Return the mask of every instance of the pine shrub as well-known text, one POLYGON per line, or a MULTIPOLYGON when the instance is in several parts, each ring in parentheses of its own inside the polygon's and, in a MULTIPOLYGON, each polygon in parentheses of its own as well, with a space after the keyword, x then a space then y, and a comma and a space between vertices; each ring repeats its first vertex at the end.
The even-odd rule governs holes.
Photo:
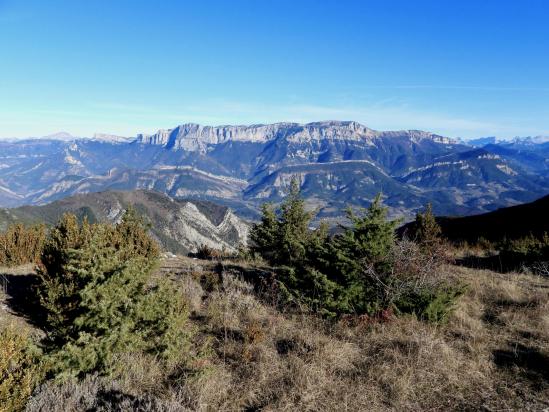
POLYGON ((150 276, 158 261, 159 249, 134 211, 130 209, 118 225, 79 223, 74 215, 65 215, 51 233, 45 245, 38 274, 41 280, 39 291, 42 304, 48 315, 47 331, 49 336, 47 351, 54 374, 64 376, 81 376, 89 372, 112 373, 116 357, 121 354, 144 351, 156 354, 167 359, 174 350, 185 346, 187 332, 185 328, 188 313, 185 303, 173 287, 153 280, 150 276))
POLYGON ((346 215, 351 224, 338 235, 330 236, 326 225, 322 223, 318 229, 311 229, 311 221, 314 214, 306 211, 295 178, 289 194, 277 212, 271 205, 263 206, 263 216, 260 222, 253 227, 251 232, 252 250, 277 267, 277 278, 280 282, 282 302, 300 304, 326 317, 335 317, 347 314, 377 316, 387 310, 394 310, 401 313, 413 313, 425 320, 438 322, 444 320, 460 294, 460 287, 444 284, 438 275, 439 269, 445 261, 439 229, 429 206, 424 214, 417 214, 417 242, 406 240, 397 241, 395 230, 400 221, 387 219, 388 209, 382 205, 381 195, 377 196, 369 208, 357 214, 349 208, 346 215))
POLYGON ((304 305, 310 310, 330 318, 336 316, 341 310, 340 306, 341 302, 337 299, 340 295, 340 286, 326 275, 313 267, 309 266, 289 267, 285 266, 278 269, 278 278, 281 283, 282 304, 286 306, 291 305, 304 305))
POLYGON ((519 238, 513 239, 504 239, 493 247, 500 254, 497 257, 497 269, 504 271, 513 271, 524 270, 539 274, 545 274, 549 259, 549 234, 545 233, 541 236, 536 236, 532 234, 519 238))
POLYGON ((4 233, 0 234, 0 266, 7 266, 11 267, 25 264, 38 262, 46 235, 45 225, 36 225, 28 227, 22 224, 14 224, 7 229, 4 233))
POLYGON ((426 253, 435 253, 439 252, 438 247, 441 242, 441 236, 442 232, 440 227, 436 221, 436 219, 432 211, 432 205, 429 203, 423 213, 417 213, 415 223, 415 240, 419 243, 426 253))
POLYGON ((278 234, 277 263, 283 265, 301 265, 307 257, 307 248, 311 233, 310 226, 314 213, 305 210, 305 203, 300 194, 299 185, 297 179, 292 179, 290 191, 288 196, 281 206, 281 210, 280 219, 278 227, 278 234))
POLYGON ((500 253, 503 260, 510 263, 514 263, 518 265, 549 260, 549 234, 545 233, 543 236, 539 237, 532 235, 526 236, 522 238, 511 240, 504 240, 500 246, 500 253))
POLYGON ((37 350, 27 334, 18 330, 12 324, 0 330, 0 412, 7 412, 20 411, 24 410, 27 401, 31 395, 34 388, 42 378, 42 367, 39 361, 37 350))
POLYGON ((335 237, 332 242, 330 260, 332 273, 336 273, 339 278, 339 282, 343 285, 344 295, 341 299, 343 303, 342 308, 348 313, 366 313, 372 315, 386 308, 387 304, 386 290, 381 287, 389 281, 392 274, 392 264, 391 253, 396 241, 395 230, 399 222, 398 220, 391 221, 387 219, 387 208, 383 207, 381 201, 381 195, 378 195, 367 210, 363 211, 361 215, 356 215, 350 208, 347 212, 348 219, 352 222, 352 226, 346 228, 343 234, 335 237))
POLYGON ((399 312, 403 313, 412 314, 423 320, 433 323, 443 323, 447 321, 449 315, 455 307, 458 298, 464 294, 466 290, 465 286, 461 285, 442 285, 438 287, 425 287, 417 289, 413 288, 409 289, 395 301, 395 306, 399 312))
POLYGON ((253 254, 258 254, 266 260, 270 262, 277 262, 277 248, 279 241, 278 236, 279 228, 279 224, 274 207, 270 204, 266 203, 261 206, 262 215, 260 223, 254 224, 250 232, 250 241, 251 245, 250 250, 253 254))

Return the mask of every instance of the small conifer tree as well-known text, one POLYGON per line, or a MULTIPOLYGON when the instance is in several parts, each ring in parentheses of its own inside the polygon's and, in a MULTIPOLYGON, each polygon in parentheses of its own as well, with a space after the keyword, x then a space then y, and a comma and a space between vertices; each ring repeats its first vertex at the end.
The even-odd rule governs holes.
POLYGON ((79 223, 74 215, 65 215, 53 230, 45 246, 39 275, 41 279, 40 293, 43 305, 48 315, 47 330, 49 334, 48 356, 54 373, 64 375, 79 375, 93 371, 110 374, 117 356, 122 353, 137 351, 145 351, 167 356, 175 348, 185 344, 186 329, 180 326, 186 322, 187 311, 184 303, 173 287, 167 287, 152 281, 151 273, 158 260, 159 250, 134 211, 130 209, 118 225, 79 223))
POLYGON ((395 230, 399 223, 398 220, 388 220, 387 215, 388 209, 382 206, 381 194, 378 194, 370 206, 361 216, 357 215, 350 209, 347 210, 347 216, 353 225, 346 229, 344 234, 340 239, 339 245, 349 258, 356 262, 366 262, 377 267, 385 266, 388 262, 387 259, 395 242, 395 230))
POLYGON ((300 194, 298 179, 292 178, 289 194, 280 207, 280 215, 279 217, 271 204, 263 204, 261 221, 253 226, 250 234, 251 246, 252 251, 258 253, 271 264, 283 266, 290 266, 303 263, 306 258, 308 244, 311 234, 310 226, 314 213, 305 210, 305 203, 300 194))
POLYGON ((306 257, 307 245, 311 231, 309 227, 314 214, 305 210, 305 203, 300 194, 299 184, 297 179, 293 178, 291 182, 290 193, 281 206, 281 212, 278 237, 279 241, 278 263, 284 265, 294 265, 304 261, 306 257))
POLYGON ((362 215, 357 215, 349 208, 347 212, 348 219, 352 222, 352 226, 346 228, 344 233, 334 239, 331 246, 332 252, 333 272, 343 286, 343 294, 340 299, 342 310, 346 312, 373 313, 382 309, 377 288, 379 284, 370 277, 364 275, 365 268, 382 277, 389 276, 392 267, 391 256, 391 251, 395 243, 395 230, 399 222, 398 220, 391 221, 387 219, 387 208, 382 206, 381 193, 374 200, 368 209, 364 211, 362 215))
POLYGON ((38 267, 38 274, 41 284, 38 292, 39 298, 47 314, 47 329, 51 340, 57 342, 74 335, 74 321, 80 313, 79 303, 80 299, 79 292, 83 284, 82 273, 84 263, 80 251, 85 250, 90 246, 94 229, 86 220, 79 226, 76 216, 69 214, 64 214, 56 226, 52 229, 43 249, 40 263, 38 267))
POLYGON ((251 251, 260 255, 268 261, 275 261, 278 248, 278 237, 279 223, 273 205, 266 203, 261 206, 262 213, 261 222, 254 224, 250 232, 251 251))
POLYGON ((434 252, 437 245, 439 245, 441 241, 441 229, 434 216, 432 210, 432 205, 429 203, 423 213, 417 213, 415 223, 415 232, 416 240, 424 251, 429 252, 434 252))

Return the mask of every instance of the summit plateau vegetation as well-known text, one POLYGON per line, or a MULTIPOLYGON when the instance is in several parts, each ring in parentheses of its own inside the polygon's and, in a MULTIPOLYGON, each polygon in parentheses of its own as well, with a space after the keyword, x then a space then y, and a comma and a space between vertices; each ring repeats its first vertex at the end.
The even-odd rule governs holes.
POLYGON ((14 223, 0 235, 0 411, 181 411, 338 410, 542 410, 549 407, 549 239, 546 233, 528 233, 516 238, 449 240, 428 204, 409 225, 391 218, 380 194, 364 209, 348 208, 340 226, 329 226, 307 208, 295 178, 281 204, 262 204, 260 220, 250 227, 247 243, 233 245, 232 250, 205 244, 187 256, 175 255, 159 245, 155 230, 136 209, 128 206, 117 222, 89 221, 87 217, 64 213, 54 225, 14 223), (509 263, 504 270, 482 264, 497 258, 509 263))

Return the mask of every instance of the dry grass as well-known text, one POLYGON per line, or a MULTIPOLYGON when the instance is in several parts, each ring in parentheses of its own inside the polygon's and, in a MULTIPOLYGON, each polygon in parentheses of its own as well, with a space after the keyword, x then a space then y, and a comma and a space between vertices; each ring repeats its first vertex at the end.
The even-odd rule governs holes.
POLYGON ((504 275, 451 266, 446 269, 446 276, 459 278, 470 286, 448 324, 441 326, 429 325, 412 318, 400 318, 386 324, 349 326, 330 324, 306 315, 284 315, 258 301, 253 295, 250 286, 231 277, 225 277, 221 286, 205 298, 201 312, 202 333, 212 337, 215 354, 212 358, 209 372, 185 388, 189 399, 200 399, 195 403, 186 405, 193 409, 244 410, 459 410, 467 409, 508 410, 537 410, 549 403, 549 378, 527 359, 532 356, 539 361, 549 361, 548 330, 549 281, 532 276, 515 274, 504 275), (502 359, 513 351, 513 344, 525 349, 514 358, 502 359), (494 322, 490 311, 496 311, 496 316, 502 322, 494 322))
POLYGON ((179 281, 193 311, 192 321, 198 330, 195 345, 203 349, 192 370, 168 370, 153 358, 145 355, 121 360, 123 366, 114 382, 93 375, 83 381, 62 384, 48 383, 35 393, 27 410, 150 410, 175 411, 194 410, 335 411, 380 410, 542 410, 549 407, 549 279, 523 274, 505 274, 448 266, 445 270, 445 276, 462 280, 470 286, 446 325, 430 325, 409 317, 378 324, 329 323, 306 314, 283 314, 260 300, 250 285, 226 273, 222 276, 213 275, 217 263, 182 259, 169 270, 179 281))

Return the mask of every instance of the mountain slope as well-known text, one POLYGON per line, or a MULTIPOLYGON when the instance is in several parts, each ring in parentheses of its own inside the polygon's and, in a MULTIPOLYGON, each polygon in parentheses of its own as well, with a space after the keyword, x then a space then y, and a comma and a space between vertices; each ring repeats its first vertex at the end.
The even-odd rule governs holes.
POLYGON ((393 214, 401 214, 412 208, 420 207, 427 201, 420 191, 399 182, 388 175, 372 162, 365 160, 346 160, 319 164, 314 163, 283 167, 268 175, 256 184, 249 186, 244 193, 244 199, 266 199, 277 202, 282 200, 287 194, 292 178, 296 177, 300 183, 302 194, 307 200, 309 206, 316 208, 323 217, 338 217, 348 204, 366 208, 381 190, 385 195, 385 202, 391 205, 393 214))
MULTIPOLYGON (((409 171, 398 179, 402 182, 416 186, 428 191, 433 191, 430 197, 439 200, 443 193, 451 197, 456 205, 463 204, 468 206, 473 210, 492 210, 496 208, 533 200, 546 193, 546 188, 549 183, 546 178, 527 174, 519 165, 485 149, 481 148, 439 157, 432 163, 409 171)), ((444 212, 437 208, 439 214, 444 212)))
POLYGON ((101 221, 115 222, 120 219, 128 205, 132 205, 151 225, 152 235, 168 250, 174 253, 182 253, 195 252, 200 245, 204 244, 217 249, 225 249, 233 251, 247 240, 248 224, 234 215, 228 208, 204 201, 175 200, 166 195, 151 191, 139 190, 131 192, 104 192, 73 196, 42 206, 25 206, 13 209, 0 209, 0 229, 5 229, 9 224, 17 222, 54 224, 66 212, 71 212, 82 218, 86 217, 90 222, 101 221))
POLYGON ((442 229, 444 236, 452 240, 463 240, 475 242, 482 237, 488 240, 499 241, 505 238, 512 239, 523 237, 532 234, 540 236, 549 231, 549 195, 533 202, 500 209, 488 213, 457 218, 443 217, 437 219, 442 229))

